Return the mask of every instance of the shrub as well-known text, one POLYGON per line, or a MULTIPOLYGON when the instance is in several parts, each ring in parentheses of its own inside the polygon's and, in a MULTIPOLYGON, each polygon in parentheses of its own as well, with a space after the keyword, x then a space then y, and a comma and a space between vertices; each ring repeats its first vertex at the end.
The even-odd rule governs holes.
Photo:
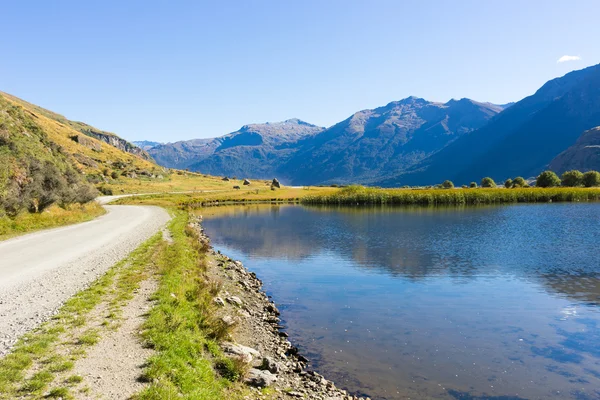
POLYGON ((478 186, 476 182, 471 182, 469 186, 471 188, 477 188, 478 186))
POLYGON ((442 188, 446 189, 450 189, 454 188, 454 186, 453 182, 449 180, 445 180, 442 184, 442 188))
POLYGON ((496 183, 495 182, 492 178, 488 177, 486 177, 482 179, 481 183, 481 187, 488 188, 492 188, 496 187, 496 183))
POLYGON ((583 184, 583 173, 577 170, 572 170, 570 171, 564 172, 561 177, 562 182, 562 186, 572 187, 576 187, 584 185, 583 184))
POLYGON ((511 188, 513 186, 513 182, 511 178, 507 179, 504 183, 504 187, 507 188, 511 188))
POLYGON ((122 175, 117 171, 112 171, 111 176, 112 179, 117 179, 122 175))
POLYGON ((554 187, 559 186, 561 185, 561 181, 559 177, 552 171, 544 171, 537 177, 536 184, 537 187, 554 187))
POLYGON ((583 176, 582 181, 584 186, 587 187, 595 187, 600 186, 600 172, 594 171, 589 171, 583 174, 583 176))
POLYGON ((519 187, 523 187, 527 186, 525 179, 519 176, 520 177, 516 177, 512 182, 512 187, 516 188, 519 187))

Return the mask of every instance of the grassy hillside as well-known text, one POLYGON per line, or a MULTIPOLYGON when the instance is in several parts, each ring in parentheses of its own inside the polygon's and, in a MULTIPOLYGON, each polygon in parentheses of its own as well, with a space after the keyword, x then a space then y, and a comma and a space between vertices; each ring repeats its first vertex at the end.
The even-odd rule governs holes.
POLYGON ((33 104, 14 96, 0 91, 0 95, 19 105, 35 114, 46 117, 83 134, 104 142, 123 151, 130 153, 147 160, 151 161, 151 157, 146 151, 110 132, 104 131, 82 122, 69 120, 62 115, 33 104))
POLYGON ((80 206, 89 202, 99 194, 96 188, 104 190, 104 186, 115 182, 124 187, 144 181, 169 181, 169 171, 149 161, 83 134, 71 123, 63 117, 0 92, 0 239, 38 229, 68 224, 93 218, 104 211, 98 206, 80 206))

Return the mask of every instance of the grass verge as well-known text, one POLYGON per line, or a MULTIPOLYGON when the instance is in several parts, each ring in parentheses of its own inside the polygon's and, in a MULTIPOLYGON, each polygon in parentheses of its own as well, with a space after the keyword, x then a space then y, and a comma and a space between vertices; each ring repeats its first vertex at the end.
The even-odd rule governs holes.
POLYGON ((23 212, 14 218, 10 218, 6 216, 0 217, 0 241, 16 236, 35 231, 44 229, 58 227, 88 221, 106 213, 105 209, 96 202, 91 202, 83 205, 75 204, 65 209, 55 206, 51 207, 40 214, 36 213, 23 212))
POLYGON ((238 398, 244 392, 243 388, 216 373, 214 366, 218 361, 220 351, 216 343, 227 335, 227 330, 223 329, 222 322, 215 317, 213 299, 215 289, 205 277, 208 245, 200 242, 196 231, 189 226, 189 213, 177 211, 170 225, 173 242, 165 250, 156 261, 159 274, 159 288, 156 294, 157 305, 152 309, 145 325, 144 338, 158 353, 149 360, 145 375, 145 379, 151 382, 150 386, 136 397, 140 400, 179 398, 211 400, 238 398))

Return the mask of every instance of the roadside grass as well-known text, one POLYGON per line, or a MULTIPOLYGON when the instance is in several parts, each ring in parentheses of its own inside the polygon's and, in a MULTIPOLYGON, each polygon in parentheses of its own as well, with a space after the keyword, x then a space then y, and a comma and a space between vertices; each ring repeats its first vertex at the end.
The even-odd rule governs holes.
POLYGON ((107 315, 113 322, 118 321, 119 315, 118 308, 126 303, 132 296, 139 283, 154 273, 153 259, 163 251, 165 245, 160 232, 140 246, 125 259, 114 266, 86 289, 80 292, 67 301, 51 320, 21 338, 10 353, 0 360, 0 399, 29 398, 39 398, 41 394, 49 389, 48 397, 68 399, 70 394, 64 395, 68 389, 63 385, 74 386, 81 382, 81 377, 66 378, 59 387, 49 388, 58 376, 71 370, 78 359, 86 354, 86 349, 95 344, 101 337, 105 328, 87 328, 91 312, 102 303, 106 302, 111 312, 107 315))
POLYGON ((350 186, 330 194, 311 194, 302 198, 300 203, 316 205, 464 205, 504 204, 513 203, 571 202, 600 201, 600 188, 572 188, 566 187, 544 188, 516 188, 512 189, 490 188, 458 189, 390 189, 372 188, 360 186, 350 186))
POLYGON ((24 212, 13 218, 6 216, 0 216, 0 241, 20 235, 44 229, 58 227, 88 221, 106 213, 105 209, 96 202, 91 202, 83 205, 74 204, 64 209, 57 206, 53 206, 41 213, 34 213, 24 212))
POLYGON ((200 242, 196 231, 188 226, 189 213, 177 211, 170 225, 173 242, 160 256, 157 261, 159 276, 159 288, 156 294, 157 305, 152 309, 145 324, 143 336, 149 345, 157 351, 156 355, 150 358, 143 377, 152 384, 135 397, 139 399, 152 400, 175 398, 213 400, 239 398, 247 389, 231 381, 236 381, 235 373, 230 374, 229 379, 217 375, 215 365, 223 359, 217 342, 227 336, 228 332, 215 316, 212 300, 216 287, 208 282, 205 276, 208 245, 200 242))

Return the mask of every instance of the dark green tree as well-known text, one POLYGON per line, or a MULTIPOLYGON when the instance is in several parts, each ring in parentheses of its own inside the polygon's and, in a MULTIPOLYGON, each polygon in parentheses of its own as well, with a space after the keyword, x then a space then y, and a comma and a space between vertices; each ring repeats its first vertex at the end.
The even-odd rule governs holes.
POLYGON ((583 184, 583 173, 577 170, 572 170, 570 171, 564 172, 561 177, 562 182, 562 186, 571 187, 575 187, 582 186, 583 184))
POLYGON ((596 171, 589 171, 583 174, 583 176, 582 181, 584 186, 587 187, 595 187, 600 186, 600 172, 596 171))
POLYGON ((486 177, 482 179, 481 183, 481 187, 488 188, 495 188, 496 186, 496 184, 494 180, 490 177, 486 177))
POLYGON ((442 188, 446 189, 450 189, 454 188, 454 186, 453 182, 449 180, 445 180, 442 184, 442 188))
POLYGON ((504 183, 504 187, 507 188, 511 188, 513 186, 513 182, 511 178, 507 179, 504 183))
POLYGON ((471 188, 477 188, 478 186, 476 182, 471 182, 469 186, 471 188))
POLYGON ((513 187, 523 187, 527 186, 525 179, 519 176, 514 179, 512 183, 513 183, 513 187))
POLYGON ((544 171, 537 177, 536 184, 537 187, 541 187, 543 188, 560 186, 561 182, 560 178, 552 171, 544 171))

